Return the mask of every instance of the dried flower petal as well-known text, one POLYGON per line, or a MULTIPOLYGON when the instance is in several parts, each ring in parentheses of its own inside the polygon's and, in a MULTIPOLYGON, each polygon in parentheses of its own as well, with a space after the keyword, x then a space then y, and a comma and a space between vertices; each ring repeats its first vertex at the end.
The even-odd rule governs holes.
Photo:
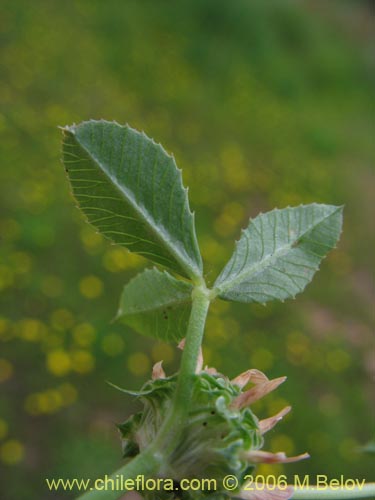
POLYGON ((183 338, 178 344, 178 346, 177 344, 178 349, 183 350, 185 346, 185 338, 183 338))
POLYGON ((210 374, 211 375, 219 375, 218 371, 213 367, 208 367, 207 365, 205 366, 203 371, 206 373, 210 374))
POLYGON ((269 380, 267 376, 262 372, 256 369, 249 369, 239 375, 231 381, 232 384, 237 386, 241 388, 245 387, 249 382, 256 384, 264 383, 269 380))
POLYGON ((152 371, 152 380, 161 379, 166 378, 166 375, 162 367, 162 362, 164 361, 160 361, 155 364, 154 365, 152 371))
POLYGON ((280 377, 257 385, 245 392, 236 397, 232 403, 230 407, 240 409, 251 404, 255 402, 270 392, 276 389, 279 385, 285 381, 287 377, 280 377))
POLYGON ((298 461, 309 458, 311 456, 307 453, 296 456, 292 457, 287 457, 284 452, 280 452, 274 453, 269 452, 260 450, 255 450, 248 452, 244 455, 249 462, 254 463, 289 463, 298 461))
POLYGON ((259 421, 259 428, 262 434, 266 433, 267 432, 275 426, 284 416, 290 412, 291 408, 290 406, 287 406, 275 415, 265 419, 259 421))

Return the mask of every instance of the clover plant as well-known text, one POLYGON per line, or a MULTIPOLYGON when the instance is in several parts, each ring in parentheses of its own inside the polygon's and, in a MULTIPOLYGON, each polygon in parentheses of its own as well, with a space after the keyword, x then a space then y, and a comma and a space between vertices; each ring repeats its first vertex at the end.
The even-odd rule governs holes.
MULTIPOLYGON (((174 491, 141 491, 145 497, 151 499, 181 498, 190 500, 208 497, 214 500, 233 498, 261 499, 318 498, 322 492, 311 490, 295 490, 289 487, 253 492, 244 490, 247 479, 258 463, 291 462, 309 457, 307 453, 292 457, 263 450, 263 435, 277 423, 291 408, 286 408, 274 416, 259 421, 250 406, 283 382, 285 377, 270 380, 256 368, 249 369, 231 380, 213 368, 204 365, 201 352, 206 317, 211 302, 215 300, 266 303, 270 301, 288 299, 303 291, 318 269, 321 261, 339 240, 342 224, 342 207, 316 203, 273 210, 252 219, 236 244, 232 255, 211 288, 207 288, 194 222, 194 216, 189 206, 188 193, 174 159, 161 145, 131 127, 101 120, 87 122, 63 128, 63 161, 76 201, 90 224, 111 241, 148 259, 157 266, 140 273, 123 288, 117 319, 142 334, 176 344, 184 350, 178 374, 166 375, 160 362, 155 365, 150 379, 136 395, 143 404, 143 409, 119 426, 126 464, 112 475, 133 478, 140 474, 152 478, 163 477, 173 479, 174 491), (183 478, 217 478, 219 486, 213 491, 179 491, 178 484, 183 478), (232 491, 221 486, 222 479, 230 474, 235 487, 232 491)), ((85 500, 118 498, 123 492, 93 490, 82 495, 85 500)), ((371 496, 371 486, 359 492, 350 492, 351 497, 371 496)), ((330 491, 327 498, 347 498, 347 492, 330 491)))

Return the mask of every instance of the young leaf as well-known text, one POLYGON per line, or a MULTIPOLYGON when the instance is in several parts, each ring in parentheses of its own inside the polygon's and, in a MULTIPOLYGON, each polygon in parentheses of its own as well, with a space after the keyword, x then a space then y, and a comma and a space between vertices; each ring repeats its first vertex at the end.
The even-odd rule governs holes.
POLYGON ((275 299, 283 300, 294 296, 303 290, 318 269, 322 258, 335 246, 340 234, 342 225, 342 207, 327 205, 312 204, 282 210, 276 209, 265 214, 261 214, 251 221, 247 229, 243 231, 240 239, 230 260, 217 279, 214 287, 218 295, 223 299, 244 302, 258 302, 263 303, 275 299))
POLYGON ((67 171, 75 198, 90 223, 94 225, 103 235, 137 253, 188 278, 200 277, 202 273, 202 263, 195 232, 194 217, 189 207, 187 191, 182 184, 181 173, 178 169, 173 158, 161 146, 145 135, 127 126, 121 126, 116 123, 101 120, 87 122, 63 128, 63 161, 67 171))
POLYGON ((156 269, 148 269, 139 274, 124 287, 120 302, 117 318, 142 334, 166 341, 177 342, 185 336, 191 308, 191 295, 193 288, 191 284, 174 278, 167 271, 161 272, 156 269))

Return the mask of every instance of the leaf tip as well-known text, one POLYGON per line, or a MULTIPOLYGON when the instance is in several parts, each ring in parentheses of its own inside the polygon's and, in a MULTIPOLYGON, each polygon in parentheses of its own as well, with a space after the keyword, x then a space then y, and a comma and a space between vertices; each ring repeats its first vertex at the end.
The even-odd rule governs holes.
POLYGON ((75 133, 77 125, 74 122, 72 125, 58 126, 59 129, 62 130, 63 133, 69 133, 73 135, 75 135, 75 133))

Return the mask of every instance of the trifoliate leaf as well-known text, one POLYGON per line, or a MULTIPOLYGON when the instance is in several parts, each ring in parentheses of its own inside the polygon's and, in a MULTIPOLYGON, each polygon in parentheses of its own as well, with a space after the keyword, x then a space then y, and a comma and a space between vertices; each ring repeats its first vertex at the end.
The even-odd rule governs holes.
POLYGON ((178 169, 173 158, 162 147, 144 134, 129 127, 101 120, 85 122, 63 129, 63 159, 76 200, 90 223, 94 225, 102 234, 133 252, 137 253, 188 278, 200 277, 202 273, 202 263, 195 232, 194 217, 189 207, 187 191, 182 184, 181 173, 178 169))
POLYGON ((342 207, 317 204, 282 209, 276 209, 265 214, 261 214, 251 221, 247 229, 243 230, 242 235, 231 258, 217 279, 214 288, 219 297, 228 300, 244 302, 258 302, 263 303, 276 299, 283 300, 294 296, 303 290, 310 281, 317 270, 322 259, 336 244, 340 235, 342 224, 342 207))

